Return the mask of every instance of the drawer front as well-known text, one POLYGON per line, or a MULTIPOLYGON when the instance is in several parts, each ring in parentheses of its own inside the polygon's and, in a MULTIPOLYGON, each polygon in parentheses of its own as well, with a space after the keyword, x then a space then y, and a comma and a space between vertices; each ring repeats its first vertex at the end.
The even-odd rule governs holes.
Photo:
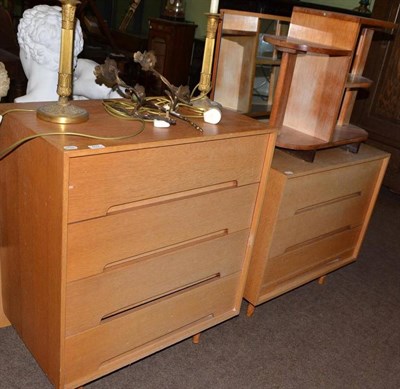
POLYGON ((340 232, 345 231, 362 224, 367 204, 366 200, 356 197, 347 199, 337 203, 330 204, 320 208, 312 208, 306 212, 298 214, 290 218, 278 221, 275 230, 269 254, 269 258, 284 254, 297 248, 340 232))
POLYGON ((226 276, 240 271, 245 254, 249 230, 244 230, 236 233, 209 240, 160 255, 153 255, 112 268, 99 275, 72 282, 67 284, 66 311, 66 334, 69 336, 94 327, 100 325, 102 319, 116 312, 139 306, 147 302, 189 287, 209 279, 226 276))
POLYGON ((171 25, 165 24, 161 24, 157 22, 151 21, 150 22, 150 27, 149 25, 150 30, 153 30, 153 33, 156 33, 164 35, 167 34, 173 34, 175 31, 175 27, 171 25))
POLYGON ((235 296, 240 278, 238 274, 229 277, 207 282, 203 284, 178 293, 134 309, 130 312, 108 320, 95 328, 67 338, 65 344, 65 362, 66 382, 71 386, 75 381, 95 378, 178 341, 188 336, 188 328, 196 326, 196 332, 203 322, 202 330, 227 318, 227 312, 231 317, 237 314, 234 304, 235 296))
POLYGON ((323 239, 316 240, 311 243, 303 245, 294 250, 290 251, 283 255, 277 257, 269 258, 267 264, 263 277, 262 288, 262 294, 271 291, 278 285, 297 276, 300 276, 313 268, 325 263, 337 262, 348 259, 353 251, 359 237, 361 226, 353 229, 348 230, 328 236, 323 239))
POLYGON ((123 212, 96 219, 70 224, 68 228, 67 259, 67 280, 70 281, 97 274, 102 273, 106 267, 115 264, 119 261, 142 255, 148 255, 155 251, 174 249, 178 245, 186 245, 208 237, 213 237, 246 229, 250 227, 258 187, 258 183, 248 186, 215 192, 200 196, 195 196, 174 201, 136 208, 123 212))
POLYGON ((295 249, 298 245, 302 245, 362 224, 368 207, 380 167, 380 160, 328 171, 288 180, 280 207, 269 255, 271 257, 282 255, 288 251, 295 249))
POLYGON ((355 165, 316 173, 305 176, 288 179, 278 217, 280 219, 284 219, 302 212, 306 212, 311 209, 321 208, 332 203, 341 202, 353 197, 358 198, 362 201, 368 201, 374 186, 381 167, 381 160, 355 165))
POLYGON ((110 208, 120 205, 171 194, 226 183, 238 186, 258 182, 260 178, 267 141, 267 135, 253 136, 162 147, 136 150, 114 153, 72 158, 70 162, 69 191, 69 202, 68 221, 73 222, 106 215, 110 208))

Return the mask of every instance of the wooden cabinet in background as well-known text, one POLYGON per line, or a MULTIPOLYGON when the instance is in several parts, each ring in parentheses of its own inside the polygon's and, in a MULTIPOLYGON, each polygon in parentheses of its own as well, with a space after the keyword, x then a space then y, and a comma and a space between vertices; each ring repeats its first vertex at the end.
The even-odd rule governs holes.
MULTIPOLYGON (((181 85, 188 85, 189 81, 190 68, 196 25, 192 23, 172 21, 166 19, 156 18, 149 18, 149 26, 148 49, 154 51, 157 61, 155 68, 161 74, 168 79, 169 82, 178 87, 181 85)), ((161 94, 162 88, 160 81, 156 81, 155 90, 161 94)))
POLYGON ((4 65, 10 79, 10 85, 7 96, 3 98, 3 102, 11 102, 16 98, 25 94, 27 81, 25 75, 19 56, 19 48, 15 28, 9 10, 0 4, 0 34, 1 38, 0 45, 0 60, 4 65))
POLYGON ((395 25, 389 22, 357 16, 298 7, 294 7, 287 37, 266 36, 266 40, 282 52, 281 70, 279 76, 270 121, 270 126, 281 129, 276 146, 290 150, 299 150, 304 153, 309 152, 312 158, 316 150, 347 144, 364 142, 369 135, 363 128, 350 124, 350 118, 358 90, 369 87, 372 81, 364 77, 364 67, 372 39, 375 30, 391 30, 395 25))
POLYGON ((266 33, 280 35, 287 32, 290 18, 281 16, 229 10, 221 10, 221 21, 218 31, 215 57, 214 61, 216 65, 213 72, 214 85, 213 98, 227 108, 253 116, 268 116, 272 106, 275 84, 279 72, 280 58, 277 51, 261 39, 262 34, 266 33))
POLYGON ((335 148, 318 151, 314 163, 308 163, 279 150, 275 152, 269 177, 258 230, 256 236, 244 297, 249 302, 248 315, 252 314, 256 305, 260 304, 356 260, 380 187, 390 155, 382 151, 363 144, 357 154, 352 153, 341 148, 335 148))
MULTIPOLYGON (((354 112, 351 118, 351 122, 365 128, 368 132, 368 142, 381 149, 391 153, 391 157, 383 184, 400 194, 400 31, 398 27, 393 37, 377 34, 371 46, 370 54, 367 60, 365 71, 366 76, 377 81, 370 90, 368 95, 361 95, 356 102, 354 112)), ((373 17, 390 21, 400 24, 400 0, 375 0, 373 12, 373 17)))
MULTIPOLYGON (((218 126, 200 122, 202 133, 182 120, 168 129, 158 129, 147 123, 142 134, 123 140, 95 140, 65 136, 46 137, 28 142, 0 161, 0 225, 2 293, 6 315, 51 382, 58 388, 75 388, 239 314, 246 274, 275 142, 276 132, 250 118, 225 110, 218 126), (94 143, 101 143, 104 147, 88 148, 94 143)), ((130 135, 139 129, 139 124, 109 116, 98 101, 81 101, 90 114, 89 121, 71 126, 71 131, 106 137, 130 135)), ((0 150, 22 138, 42 133, 58 131, 62 134, 65 126, 40 121, 34 112, 7 114, 3 121, 0 150)), ((37 104, 19 104, 17 108, 36 108, 37 104)), ((16 108, 12 105, 3 105, 4 109, 16 108)))

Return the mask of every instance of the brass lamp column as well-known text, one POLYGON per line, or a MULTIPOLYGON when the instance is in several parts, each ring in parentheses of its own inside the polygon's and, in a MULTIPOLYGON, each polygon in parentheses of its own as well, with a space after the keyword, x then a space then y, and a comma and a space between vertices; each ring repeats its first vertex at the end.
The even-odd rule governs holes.
POLYGON ((213 62, 213 58, 215 43, 215 38, 218 26, 219 18, 219 14, 215 13, 206 14, 208 19, 207 26, 207 30, 205 44, 202 67, 199 84, 198 88, 202 95, 206 95, 210 91, 211 87, 211 78, 213 62))
POLYGON ((207 29, 206 36, 200 80, 197 87, 200 92, 200 94, 192 100, 192 105, 201 109, 204 113, 204 119, 207 123, 216 124, 221 120, 221 111, 222 105, 208 98, 208 94, 212 88, 212 73, 215 42, 216 35, 220 18, 218 11, 218 6, 219 0, 211 0, 210 12, 206 14, 207 18, 207 29))
POLYGON ((57 91, 59 98, 59 102, 40 107, 37 111, 37 117, 43 120, 52 122, 65 124, 74 123, 80 123, 88 119, 88 115, 87 111, 70 103, 70 98, 72 94, 73 59, 75 18, 76 5, 81 2, 78 0, 60 0, 62 7, 62 24, 59 67, 57 91))

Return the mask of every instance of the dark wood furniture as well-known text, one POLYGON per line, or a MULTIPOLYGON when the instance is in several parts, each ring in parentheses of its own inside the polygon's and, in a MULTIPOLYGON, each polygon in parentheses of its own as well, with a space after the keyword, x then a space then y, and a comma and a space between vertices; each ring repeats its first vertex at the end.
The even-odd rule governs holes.
MULTIPOLYGON (((351 118, 351 122, 365 128, 368 132, 368 142, 392 154, 383 184, 400 194, 400 32, 398 28, 393 37, 381 34, 377 34, 372 44, 370 54, 367 61, 365 71, 366 77, 377 80, 368 93, 362 94, 356 102, 354 112, 351 118)), ((400 23, 400 0, 376 0, 374 4, 373 17, 393 22, 400 23)))
MULTIPOLYGON (((179 87, 181 85, 188 85, 189 81, 190 66, 192 55, 195 31, 197 26, 193 23, 187 22, 178 22, 160 18, 149 18, 148 50, 153 50, 157 58, 156 70, 166 77, 172 84, 179 87)), ((155 83, 155 91, 159 93, 162 92, 162 86, 158 79, 155 83)))
MULTIPOLYGON (((352 9, 339 8, 324 4, 313 3, 301 0, 220 0, 219 4, 221 9, 225 8, 228 9, 264 13, 285 16, 291 16, 292 11, 295 6, 326 10, 328 11, 344 13, 367 16, 363 13, 357 12, 352 9)), ((357 0, 354 0, 354 8, 357 4, 357 0)))
POLYGON ((10 88, 7 96, 1 100, 11 102, 17 97, 24 95, 26 90, 26 77, 19 58, 19 47, 16 36, 16 33, 12 19, 8 10, 1 5, 0 6, 0 34, 1 38, 0 47, 0 62, 3 62, 10 78, 10 88))

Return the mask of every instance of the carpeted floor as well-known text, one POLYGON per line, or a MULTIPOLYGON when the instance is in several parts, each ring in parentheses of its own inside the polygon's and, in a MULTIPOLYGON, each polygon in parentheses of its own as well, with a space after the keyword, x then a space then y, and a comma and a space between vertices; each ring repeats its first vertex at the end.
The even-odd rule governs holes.
MULTIPOLYGON (((246 306, 244 302, 241 315, 203 333, 200 344, 194 346, 190 339, 182 342, 85 386, 89 389, 187 389, 233 389, 238 388, 261 389, 400 389, 400 197, 383 187, 358 261, 329 275, 326 284, 321 286, 313 282, 257 307, 253 318, 247 318, 244 313, 246 306)), ((12 328, 0 329, 0 389, 48 389, 52 387, 12 328)))

